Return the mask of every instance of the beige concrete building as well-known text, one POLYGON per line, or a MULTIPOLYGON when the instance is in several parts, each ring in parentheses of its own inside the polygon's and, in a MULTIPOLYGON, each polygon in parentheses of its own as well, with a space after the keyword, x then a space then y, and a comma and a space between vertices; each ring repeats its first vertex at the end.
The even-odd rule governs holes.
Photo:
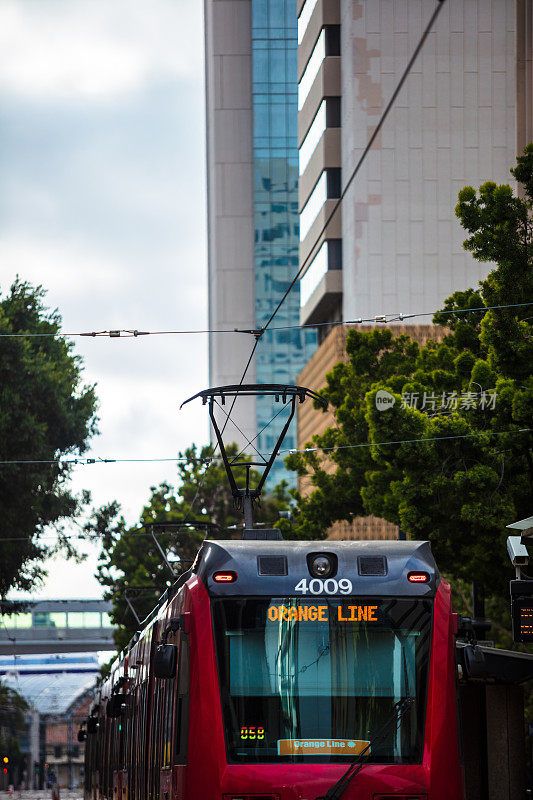
MULTIPOLYGON (((509 171, 525 144, 533 139, 533 0, 447 0, 373 148, 325 232, 316 240, 360 157, 435 8, 435 0, 298 0, 299 157, 300 264, 310 261, 301 279, 301 323, 318 323, 320 347, 299 375, 299 382, 318 391, 325 383, 325 373, 344 356, 345 328, 331 328, 323 323, 400 314, 428 313, 413 320, 412 326, 395 326, 419 340, 440 335, 430 324, 432 314, 452 292, 474 286, 489 271, 461 247, 465 236, 454 213, 458 192, 466 184, 477 186, 487 180, 512 183, 509 171)), ((298 444, 301 448, 314 433, 321 433, 334 419, 302 405, 298 425, 298 444)), ((349 531, 335 527, 333 537, 388 538, 394 531, 369 517, 349 531)))
MULTIPOLYGON (((331 223, 301 281, 301 322, 321 322, 372 317, 376 315, 434 311, 451 292, 475 285, 488 271, 461 248, 464 234, 453 212, 459 190, 466 184, 477 186, 486 180, 508 183, 516 155, 533 136, 532 89, 533 0, 447 0, 374 146, 331 223)), ((299 47, 298 51, 300 179, 300 262, 307 258, 318 234, 352 172, 435 7, 435 0, 299 0, 299 47)))
MULTIPOLYGON (((218 330, 249 329, 255 327, 254 254, 252 50, 251 25, 251 3, 240 0, 204 0, 205 28, 207 198, 208 214, 209 288, 209 327, 218 330)), ((247 336, 211 334, 209 338, 210 386, 216 386, 238 383, 252 346, 247 336)), ((247 438, 255 435, 257 429, 255 403, 251 401, 239 407, 239 425, 247 438)), ((250 366, 246 381, 253 384, 256 380, 255 361, 250 366)), ((231 437, 244 444, 245 438, 232 428, 231 437)))

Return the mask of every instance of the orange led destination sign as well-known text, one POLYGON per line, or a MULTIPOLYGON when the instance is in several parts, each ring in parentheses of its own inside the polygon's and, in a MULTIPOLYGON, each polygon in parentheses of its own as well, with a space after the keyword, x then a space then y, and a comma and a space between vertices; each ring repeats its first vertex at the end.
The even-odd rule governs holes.
MULTIPOLYGON (((267 613, 268 619, 273 622, 279 621, 294 622, 325 622, 329 621, 329 607, 325 605, 303 605, 297 606, 271 605, 267 613)), ((342 606, 338 605, 336 609, 331 609, 337 622, 378 622, 378 605, 352 605, 342 606)))
POLYGON ((370 743, 369 741, 348 739, 283 739, 277 741, 278 755, 283 756, 299 755, 303 756, 326 755, 331 754, 352 756, 359 755, 370 743))

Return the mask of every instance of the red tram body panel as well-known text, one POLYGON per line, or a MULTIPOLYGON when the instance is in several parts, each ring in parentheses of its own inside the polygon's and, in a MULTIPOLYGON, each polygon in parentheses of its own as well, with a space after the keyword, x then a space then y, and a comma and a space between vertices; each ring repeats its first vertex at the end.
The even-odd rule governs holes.
POLYGON ((322 796, 343 776, 359 751, 367 748, 362 767, 342 794, 343 800, 402 800, 464 800, 459 750, 455 693, 455 624, 449 585, 440 579, 427 542, 205 542, 191 573, 186 574, 118 660, 99 692, 87 723, 85 800, 313 800, 322 796), (333 579, 313 579, 309 559, 326 551, 335 566, 333 579), (155 677, 162 653, 175 668, 174 677, 155 677), (361 559, 384 566, 379 574, 369 575, 361 570, 361 559), (235 580, 218 583, 212 579, 218 569, 236 574, 235 580), (425 583, 410 583, 406 576, 415 569, 428 577, 425 583), (396 700, 409 697, 407 711, 395 718, 396 700), (261 559, 278 568, 278 575, 261 574, 261 559), (378 739, 379 726, 387 733, 378 739))

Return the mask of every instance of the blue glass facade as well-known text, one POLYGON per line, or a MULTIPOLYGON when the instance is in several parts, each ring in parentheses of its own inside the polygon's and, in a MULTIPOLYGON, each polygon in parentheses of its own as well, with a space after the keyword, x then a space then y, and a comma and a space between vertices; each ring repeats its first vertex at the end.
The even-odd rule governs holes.
MULTIPOLYGON (((298 269, 299 241, 298 200, 297 87, 297 19, 296 0, 252 0, 252 83, 254 118, 253 124, 255 260, 255 319, 257 327, 263 327, 281 299, 298 269)), ((316 346, 316 335, 314 330, 269 330, 263 336, 256 351, 257 383, 293 383, 316 346)), ((287 416, 285 410, 268 426, 269 421, 278 410, 269 398, 258 398, 257 409, 258 449, 262 452, 271 452, 287 416)), ((299 287, 295 285, 271 325, 275 327, 299 324, 299 287)), ((271 487, 283 478, 294 484, 295 478, 284 469, 280 459, 273 468, 268 482, 271 487)), ((296 447, 296 425, 294 421, 283 445, 283 449, 296 447)))

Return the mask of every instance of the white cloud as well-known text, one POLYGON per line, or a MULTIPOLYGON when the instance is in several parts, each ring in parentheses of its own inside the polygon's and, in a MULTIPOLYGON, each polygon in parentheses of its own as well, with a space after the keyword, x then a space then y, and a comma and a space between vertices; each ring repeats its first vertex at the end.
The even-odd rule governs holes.
MULTIPOLYGON (((78 564, 72 561, 67 561, 61 556, 46 560, 44 565, 50 574, 45 584, 40 590, 32 592, 32 599, 84 599, 101 598, 104 588, 99 584, 94 576, 96 570, 99 548, 84 544, 79 550, 88 556, 86 560, 78 564)), ((12 592, 12 599, 26 597, 26 593, 21 593, 12 592)))
POLYGON ((117 291, 126 277, 125 267, 107 256, 98 256, 87 251, 87 246, 84 242, 83 247, 75 242, 53 238, 49 240, 11 232, 0 237, 0 289, 4 295, 17 274, 24 280, 36 285, 43 284, 45 289, 51 289, 51 305, 65 307, 74 299, 86 293, 88 279, 91 283, 91 293, 98 290, 99 286, 106 291, 117 291))
POLYGON ((202 57, 198 47, 201 23, 201 3, 187 0, 105 0, 3 0, 0 4, 0 91, 40 102, 47 100, 70 100, 109 101, 120 95, 139 91, 154 79, 201 78, 202 57))
MULTIPOLYGON (((205 223, 202 109, 203 69, 202 2, 193 0, 0 0, 0 100, 6 112, 3 132, 4 182, 0 220, 0 290, 3 295, 18 272, 23 280, 46 287, 46 306, 60 309, 65 332, 118 328, 165 329, 206 327, 205 223)), ((75 338, 75 352, 85 360, 84 381, 97 384, 101 434, 93 440, 89 455, 113 458, 173 457, 194 441, 200 445, 208 439, 208 416, 201 404, 192 404, 179 413, 179 402, 207 385, 206 336, 112 339, 75 338)), ((78 465, 73 471, 72 490, 90 489, 95 506, 117 498, 130 522, 136 521, 153 485, 177 479, 175 462, 78 465)), ((95 556, 79 568, 55 559, 41 596, 72 596, 98 593, 92 574, 95 556)))
MULTIPOLYGON (((90 455, 109 458, 145 459, 173 457, 193 442, 206 443, 208 436, 208 417, 200 403, 179 412, 179 405, 184 399, 205 386, 207 381, 206 335, 150 336, 135 339, 75 338, 75 353, 84 359, 84 382, 97 384, 100 435, 93 440, 90 455)), ((149 330, 201 327, 205 324, 202 294, 205 290, 204 275, 185 277, 183 270, 161 280, 161 273, 150 291, 145 280, 139 285, 132 283, 139 315, 143 304, 148 306, 143 317, 132 318, 131 304, 123 302, 131 288, 131 264, 112 259, 106 254, 98 255, 74 240, 42 239, 13 234, 0 237, 0 288, 3 296, 17 273, 32 284, 43 283, 47 291, 46 306, 59 308, 63 316, 63 330, 70 333, 119 327, 143 327, 143 321, 153 323, 149 330), (170 293, 174 298, 172 319, 161 315, 164 295, 170 293)), ((164 480, 175 481, 176 464, 164 462, 91 466, 75 468, 73 479, 74 490, 91 489, 96 505, 116 498, 122 503, 129 520, 136 519, 152 485, 164 480)))
MULTIPOLYGON (((5 296, 17 276, 35 286, 42 285, 46 292, 44 303, 47 308, 57 308, 62 318, 62 330, 68 333, 114 329, 161 330, 204 329, 206 325, 206 300, 205 249, 203 241, 183 241, 179 252, 162 253, 151 259, 149 253, 142 252, 134 259, 118 247, 113 250, 79 237, 40 236, 27 229, 13 230, 0 234, 0 295, 5 296)), ((121 364, 113 366, 113 374, 125 379, 136 374, 138 357, 146 359, 146 374, 152 374, 161 367, 168 337, 157 337, 121 341, 121 364)), ((100 381, 100 372, 105 369, 111 349, 104 347, 99 339, 76 339, 76 349, 86 358, 88 370, 92 367, 91 380, 100 381)), ((183 337, 173 342, 174 353, 183 353, 188 360, 191 353, 195 353, 189 384, 202 369, 206 361, 206 342, 195 336, 193 345, 183 337)))

